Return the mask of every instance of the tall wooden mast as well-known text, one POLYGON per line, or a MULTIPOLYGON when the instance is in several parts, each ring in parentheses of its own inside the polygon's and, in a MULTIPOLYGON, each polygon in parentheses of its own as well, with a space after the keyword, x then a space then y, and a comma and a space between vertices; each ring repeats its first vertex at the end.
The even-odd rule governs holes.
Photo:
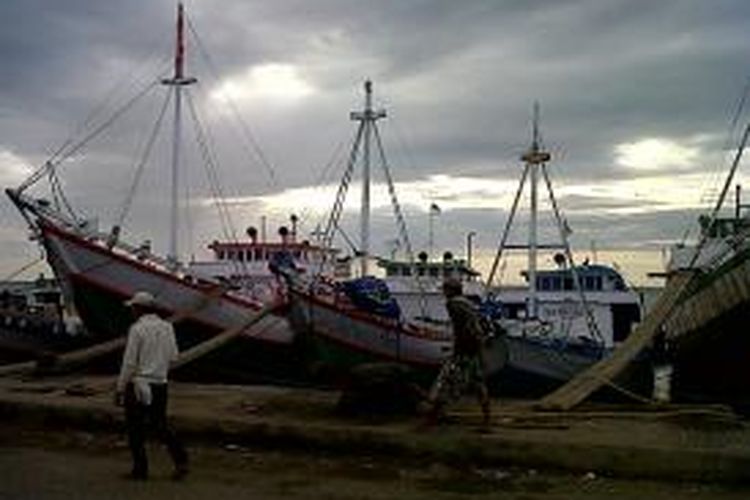
POLYGON ((551 159, 551 155, 541 149, 538 124, 539 120, 539 104, 535 101, 533 109, 532 142, 530 149, 520 157, 526 163, 530 179, 530 210, 528 252, 528 267, 529 299, 528 312, 530 316, 534 318, 538 317, 537 296, 537 285, 536 281, 538 254, 538 190, 539 168, 551 159))
MULTIPOLYGON (((360 240, 361 276, 368 275, 368 261, 370 253, 370 198, 371 176, 371 142, 376 120, 386 117, 386 112, 382 110, 373 110, 372 105, 372 82, 368 80, 364 83, 365 95, 365 106, 363 112, 352 112, 350 116, 352 120, 361 121, 362 134, 363 140, 362 144, 363 154, 362 197, 360 219, 360 240)), ((358 145, 354 144, 355 151, 358 145)))
POLYGON ((184 9, 181 1, 178 5, 176 32, 176 43, 174 65, 174 74, 172 78, 162 80, 162 84, 170 86, 174 91, 174 121, 172 151, 171 180, 171 195, 169 249, 167 257, 172 267, 176 268, 179 262, 178 245, 179 212, 178 207, 180 153, 181 145, 181 111, 182 87, 195 83, 198 79, 184 76, 185 54, 184 21, 184 9))

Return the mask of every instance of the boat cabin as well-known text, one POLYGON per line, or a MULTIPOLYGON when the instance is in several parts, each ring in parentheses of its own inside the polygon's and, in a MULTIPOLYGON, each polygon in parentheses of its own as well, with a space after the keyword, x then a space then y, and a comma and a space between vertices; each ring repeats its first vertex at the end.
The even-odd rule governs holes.
POLYGON ((296 227, 290 231, 283 225, 279 230, 280 240, 266 242, 264 238, 258 238, 258 232, 251 226, 247 231, 248 239, 235 241, 214 241, 207 246, 213 253, 213 259, 206 261, 194 261, 189 264, 189 271, 193 274, 238 284, 249 285, 273 281, 273 275, 268 266, 280 253, 291 254, 297 267, 304 272, 309 269, 343 279, 351 277, 350 259, 336 257, 341 250, 334 248, 328 248, 313 244, 306 240, 296 241, 296 227))
POLYGON ((313 245, 306 241, 300 243, 264 242, 224 242, 214 241, 207 247, 214 252, 215 261, 242 262, 252 263, 257 262, 267 262, 273 260, 279 252, 287 252, 293 256, 295 260, 301 263, 319 263, 326 253, 331 258, 337 253, 339 249, 326 249, 313 245))
POLYGON ((442 282, 446 278, 456 279, 462 282, 475 282, 481 274, 470 267, 465 260, 449 258, 442 261, 430 261, 420 259, 419 261, 413 263, 409 262, 384 259, 378 259, 378 266, 385 270, 386 279, 395 278, 412 278, 415 276, 423 277, 442 282))
MULTIPOLYGON (((622 276, 615 270, 608 266, 584 264, 575 268, 581 288, 584 292, 597 292, 626 291, 628 288, 622 276)), ((536 286, 537 291, 541 292, 576 291, 573 270, 569 269, 545 270, 537 271, 536 286)), ((523 270, 522 275, 528 282, 528 272, 523 270)))

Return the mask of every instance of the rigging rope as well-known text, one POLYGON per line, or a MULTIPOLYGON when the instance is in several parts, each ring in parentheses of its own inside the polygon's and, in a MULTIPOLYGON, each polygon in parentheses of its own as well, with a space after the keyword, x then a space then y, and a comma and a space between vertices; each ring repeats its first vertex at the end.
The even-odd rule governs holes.
POLYGON ((106 120, 83 138, 65 151, 58 154, 56 161, 48 161, 29 176, 18 188, 19 193, 24 191, 37 182, 51 170, 54 169, 66 159, 71 157, 110 126, 115 121, 121 117, 126 112, 138 101, 156 87, 160 83, 157 79, 138 93, 117 110, 106 120))
POLYGON ((493 283, 498 266, 509 235, 515 213, 522 194, 529 171, 529 165, 527 164, 524 169, 518 189, 516 192, 509 216, 505 227, 489 274, 487 279, 485 288, 487 293, 489 291, 493 283))
MULTIPOLYGON (((219 178, 217 166, 211 145, 211 137, 203 126, 199 116, 191 92, 186 92, 188 106, 194 124, 196 139, 203 161, 204 167, 217 211, 224 238, 228 241, 236 243, 239 241, 226 200, 223 188, 219 178)), ((228 260, 237 272, 244 275, 248 274, 247 266, 243 256, 243 260, 233 259, 228 260)))
POLYGON ((44 260, 44 255, 40 255, 40 256, 16 270, 12 272, 8 275, 3 278, 3 281, 7 282, 13 279, 17 276, 31 268, 44 260))
MULTIPOLYGON (((113 86, 112 88, 91 111, 83 121, 75 128, 75 132, 56 149, 52 153, 46 161, 54 163, 57 157, 62 154, 67 147, 74 142, 74 138, 82 133, 92 124, 98 116, 103 114, 110 102, 114 102, 114 96, 129 83, 133 82, 133 87, 137 87, 145 83, 141 74, 145 72, 146 67, 151 61, 150 57, 147 62, 142 67, 143 71, 139 70, 128 73, 130 78, 120 79, 117 85, 113 86)), ((171 56, 165 56, 156 65, 160 67, 170 63, 171 56)), ((160 76, 165 70, 155 72, 160 76)))
POLYGON ((121 211, 116 220, 116 225, 121 227, 124 223, 126 218, 129 213, 146 164, 151 153, 152 149, 162 125, 165 114, 171 100, 173 93, 171 89, 166 95, 152 130, 138 164, 136 170, 134 177, 121 209, 121 211))
POLYGON ((420 313, 422 317, 427 316, 427 310, 424 286, 420 275, 416 270, 414 255, 405 220, 399 204, 389 166, 385 156, 384 150, 379 130, 376 123, 372 123, 377 147, 381 161, 381 165, 386 178, 389 193, 400 236, 404 243, 410 268, 413 276, 415 276, 419 294, 419 301, 420 313))
MULTIPOLYGON (((340 141, 330 158, 319 172, 313 185, 313 190, 318 190, 325 186, 329 176, 329 174, 333 172, 333 167, 338 161, 345 144, 345 141, 340 141)), ((302 210, 299 214, 299 224, 302 225, 313 215, 313 210, 309 205, 302 208, 302 210)), ((324 220, 318 219, 319 225, 324 220)), ((322 214, 321 218, 325 218, 326 214, 322 214)))
POLYGON ((346 168, 337 192, 334 204, 331 211, 323 234, 322 245, 325 247, 330 247, 332 243, 333 235, 343 209, 343 205, 353 173, 354 168, 358 155, 358 146, 364 131, 364 120, 358 128, 355 137, 346 168))
MULTIPOLYGON (((750 137, 750 122, 748 122, 743 134, 734 159, 720 195, 714 208, 711 213, 707 228, 711 228, 714 225, 724 201, 740 163, 748 140, 750 137)), ((694 266, 698 259, 703 248, 709 237, 710 229, 702 235, 695 252, 690 262, 689 267, 694 266)))
POLYGON ((65 194, 59 178, 54 169, 49 171, 49 177, 50 187, 56 208, 62 212, 63 207, 74 220, 78 220, 78 216, 74 211, 65 194))
POLYGON ((385 156, 380 134, 379 129, 376 124, 372 124, 382 166, 387 183, 389 193, 400 236, 406 246, 407 256, 413 268, 414 260, 413 250, 408 233, 406 222, 396 195, 395 186, 393 181, 388 163, 385 156))
MULTIPOLYGON (((750 90, 750 77, 746 81, 741 94, 734 109, 721 151, 726 151, 730 150, 740 119, 744 112, 750 90)), ((714 168, 709 174, 710 178, 700 197, 700 201, 707 200, 707 209, 711 210, 710 192, 715 190, 721 179, 722 169, 718 168, 714 168)), ((684 244, 695 226, 695 220, 690 220, 688 223, 680 242, 684 244)), ((724 158, 718 163, 723 163, 724 158)))
POLYGON ((198 115, 191 93, 186 93, 188 105, 195 129, 196 138, 203 161, 212 195, 217 208, 223 235, 228 241, 236 241, 236 236, 231 221, 231 217, 228 209, 225 205, 225 199, 222 186, 219 179, 213 153, 209 143, 210 139, 206 134, 198 115))
POLYGON ((542 163, 541 168, 542 173, 550 198, 550 200, 564 246, 565 253, 568 260, 575 288, 579 294, 584 310, 589 331, 594 338, 603 346, 604 342, 603 337, 599 331, 598 326, 594 318, 585 295, 582 284, 579 277, 570 247, 564 223, 553 191, 551 182, 547 171, 546 164, 542 163))
MULTIPOLYGON (((275 170, 267 158, 246 121, 242 119, 242 116, 234 100, 229 95, 225 95, 230 110, 237 121, 242 131, 245 135, 240 135, 246 142, 239 143, 251 157, 253 152, 265 169, 271 182, 272 187, 278 186, 275 170), (248 148, 248 142, 251 148, 248 148)), ((216 67, 210 54, 206 49, 190 17, 186 17, 188 27, 195 40, 199 52, 205 61, 212 76, 216 83, 220 81, 216 67)))

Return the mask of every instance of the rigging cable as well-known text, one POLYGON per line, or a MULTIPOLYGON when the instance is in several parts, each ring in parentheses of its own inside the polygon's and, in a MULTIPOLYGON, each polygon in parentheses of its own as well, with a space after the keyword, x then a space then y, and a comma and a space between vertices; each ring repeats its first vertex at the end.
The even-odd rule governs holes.
POLYGON ((225 205, 225 199, 221 185, 218 176, 213 154, 209 143, 209 139, 198 116, 190 91, 186 93, 188 105, 195 128, 196 138, 203 161, 212 194, 216 205, 224 237, 230 241, 236 241, 237 239, 231 220, 228 208, 225 205))
POLYGON ((149 158, 157 137, 161 128, 162 123, 172 97, 173 91, 171 90, 167 93, 144 149, 139 162, 137 165, 134 177, 120 212, 114 225, 122 227, 126 218, 129 213, 146 164, 149 158))
POLYGON ((594 318, 585 295, 582 284, 579 277, 570 247, 565 227, 567 227, 562 218, 547 170, 546 164, 542 163, 541 169, 544 180, 550 196, 550 200, 564 246, 566 256, 571 268, 571 272, 576 290, 579 294, 586 316, 586 318, 590 333, 599 341, 601 345, 605 345, 603 337, 599 331, 598 326, 594 318))
POLYGON ((8 275, 3 278, 4 283, 12 280, 19 275, 24 272, 43 261, 45 257, 43 254, 38 257, 32 261, 25 264, 8 275))
MULTIPOLYGON (((743 155, 747 142, 750 137, 750 122, 748 122, 741 139, 729 172, 718 200, 710 215, 710 217, 707 228, 711 228, 714 225, 737 170, 743 155)), ((709 236, 710 231, 706 231, 702 236, 696 248, 696 251, 690 261, 689 267, 693 267, 697 260, 709 236)))
POLYGON ((37 182, 48 173, 48 171, 57 167, 63 161, 76 153, 92 140, 105 130, 126 112, 138 101, 157 86, 160 82, 156 80, 138 93, 117 110, 106 120, 63 153, 61 152, 55 162, 47 161, 27 178, 18 188, 19 193, 24 191, 37 182))
MULTIPOLYGON (((243 120, 238 108, 231 96, 227 95, 226 99, 230 110, 239 124, 240 128, 245 135, 241 137, 247 142, 240 142, 246 152, 255 154, 265 169, 270 179, 272 187, 278 186, 275 170, 267 158, 246 121, 243 120), (248 141, 250 145, 248 149, 248 141)), ((199 52, 204 59, 212 76, 216 82, 220 81, 216 67, 210 54, 207 50, 196 30, 190 17, 188 15, 187 20, 188 27, 194 38, 199 52)))
POLYGON ((406 247, 407 255, 411 265, 414 266, 414 259, 413 248, 411 244, 405 219, 396 195, 395 186, 391 174, 389 165, 385 156, 379 129, 376 124, 373 128, 378 151, 388 187, 389 194, 394 212, 400 237, 406 247))
MULTIPOLYGON (((236 243, 239 241, 235 228, 232 222, 230 210, 227 206, 226 199, 222 185, 219 179, 215 156, 212 152, 211 143, 211 138, 207 131, 203 126, 198 114, 191 92, 186 92, 188 106, 194 125, 197 143, 199 147, 210 188, 212 192, 224 238, 228 241, 236 243)), ((236 271, 247 275, 247 267, 243 256, 243 260, 235 259, 229 259, 236 271)))
MULTIPOLYGON (((329 174, 333 172, 333 167, 338 161, 345 144, 345 141, 341 141, 336 147, 331 157, 317 176, 313 185, 313 190, 322 189, 329 178, 329 174)), ((299 221, 300 225, 304 224, 313 214, 313 209, 308 205, 302 208, 302 210, 299 214, 299 221)), ((318 220, 319 224, 324 221, 318 220)), ((324 213, 321 217, 326 217, 324 213)))
POLYGON ((364 130, 364 120, 358 128, 355 137, 344 174, 338 189, 333 207, 329 215, 323 237, 323 245, 327 247, 331 245, 335 226, 338 225, 339 218, 343 209, 343 205, 353 173, 354 168, 358 156, 359 146, 364 130))
MULTIPOLYGON (((729 150, 737 129, 740 119, 744 112, 750 90, 750 78, 748 78, 743 88, 743 90, 738 100, 731 118, 726 137, 721 150, 725 152, 729 150)), ((711 205, 709 191, 713 191, 721 181, 721 170, 717 168, 711 172, 711 178, 701 196, 701 200, 708 199, 707 209, 711 209, 711 205)), ((693 228, 694 228, 695 221, 690 221, 681 241, 684 244, 693 228)))
POLYGON ((424 287, 421 277, 418 273, 414 273, 415 269, 415 263, 413 251, 406 224, 396 193, 395 188, 388 163, 386 159, 380 133, 376 123, 373 123, 373 129, 379 154, 381 161, 381 165, 386 178, 389 193, 400 236, 406 247, 407 256, 411 270, 413 275, 416 275, 416 280, 419 293, 419 298, 420 312, 422 317, 426 317, 426 300, 424 287))
POLYGON ((524 168, 518 190, 516 192, 509 216, 500 241, 485 287, 487 292, 489 292, 495 277, 496 272, 502 256, 503 250, 505 248, 512 224, 525 184, 530 168, 528 164, 524 168))
MULTIPOLYGON (((75 137, 81 134, 92 125, 99 116, 104 114, 110 102, 115 102, 115 95, 125 88, 128 84, 132 83, 132 88, 138 88, 151 78, 146 79, 142 74, 146 73, 146 68, 153 58, 148 58, 144 64, 138 70, 127 74, 131 77, 118 80, 118 84, 113 86, 112 88, 91 111, 87 116, 76 128, 74 133, 56 150, 52 154, 48 160, 53 162, 73 141, 75 137)), ((171 55, 167 55, 158 61, 157 67, 164 67, 171 64, 171 55)), ((167 72, 166 68, 156 72, 160 77, 167 72)))

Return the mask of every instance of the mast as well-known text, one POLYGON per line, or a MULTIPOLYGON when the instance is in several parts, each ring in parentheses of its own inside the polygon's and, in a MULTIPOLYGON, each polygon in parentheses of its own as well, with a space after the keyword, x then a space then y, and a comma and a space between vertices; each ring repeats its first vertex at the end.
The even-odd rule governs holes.
POLYGON ((360 216, 360 242, 361 276, 368 275, 368 258, 370 254, 370 204, 371 168, 370 154, 373 129, 377 120, 386 116, 385 110, 372 110, 372 82, 368 80, 364 82, 365 96, 365 106, 363 112, 353 112, 349 115, 352 120, 361 122, 362 134, 362 160, 363 164, 362 185, 362 196, 360 216))
POLYGON ((537 303, 537 288, 536 283, 538 252, 538 237, 537 232, 538 210, 538 177, 540 165, 542 165, 551 159, 551 155, 541 149, 538 126, 539 118, 539 104, 535 101, 533 109, 532 142, 530 149, 520 157, 526 164, 528 170, 530 183, 530 210, 528 254, 529 305, 528 312, 531 317, 537 317, 538 310, 537 303))
POLYGON ((182 87, 195 83, 197 78, 184 76, 184 54, 185 50, 184 27, 184 11, 182 3, 178 3, 178 8, 176 30, 176 42, 174 66, 174 76, 169 79, 163 79, 161 83, 171 87, 175 95, 171 174, 170 207, 170 225, 169 246, 167 258, 171 267, 176 268, 179 262, 178 249, 178 236, 179 218, 178 203, 179 181, 179 171, 181 140, 181 109, 182 87))

